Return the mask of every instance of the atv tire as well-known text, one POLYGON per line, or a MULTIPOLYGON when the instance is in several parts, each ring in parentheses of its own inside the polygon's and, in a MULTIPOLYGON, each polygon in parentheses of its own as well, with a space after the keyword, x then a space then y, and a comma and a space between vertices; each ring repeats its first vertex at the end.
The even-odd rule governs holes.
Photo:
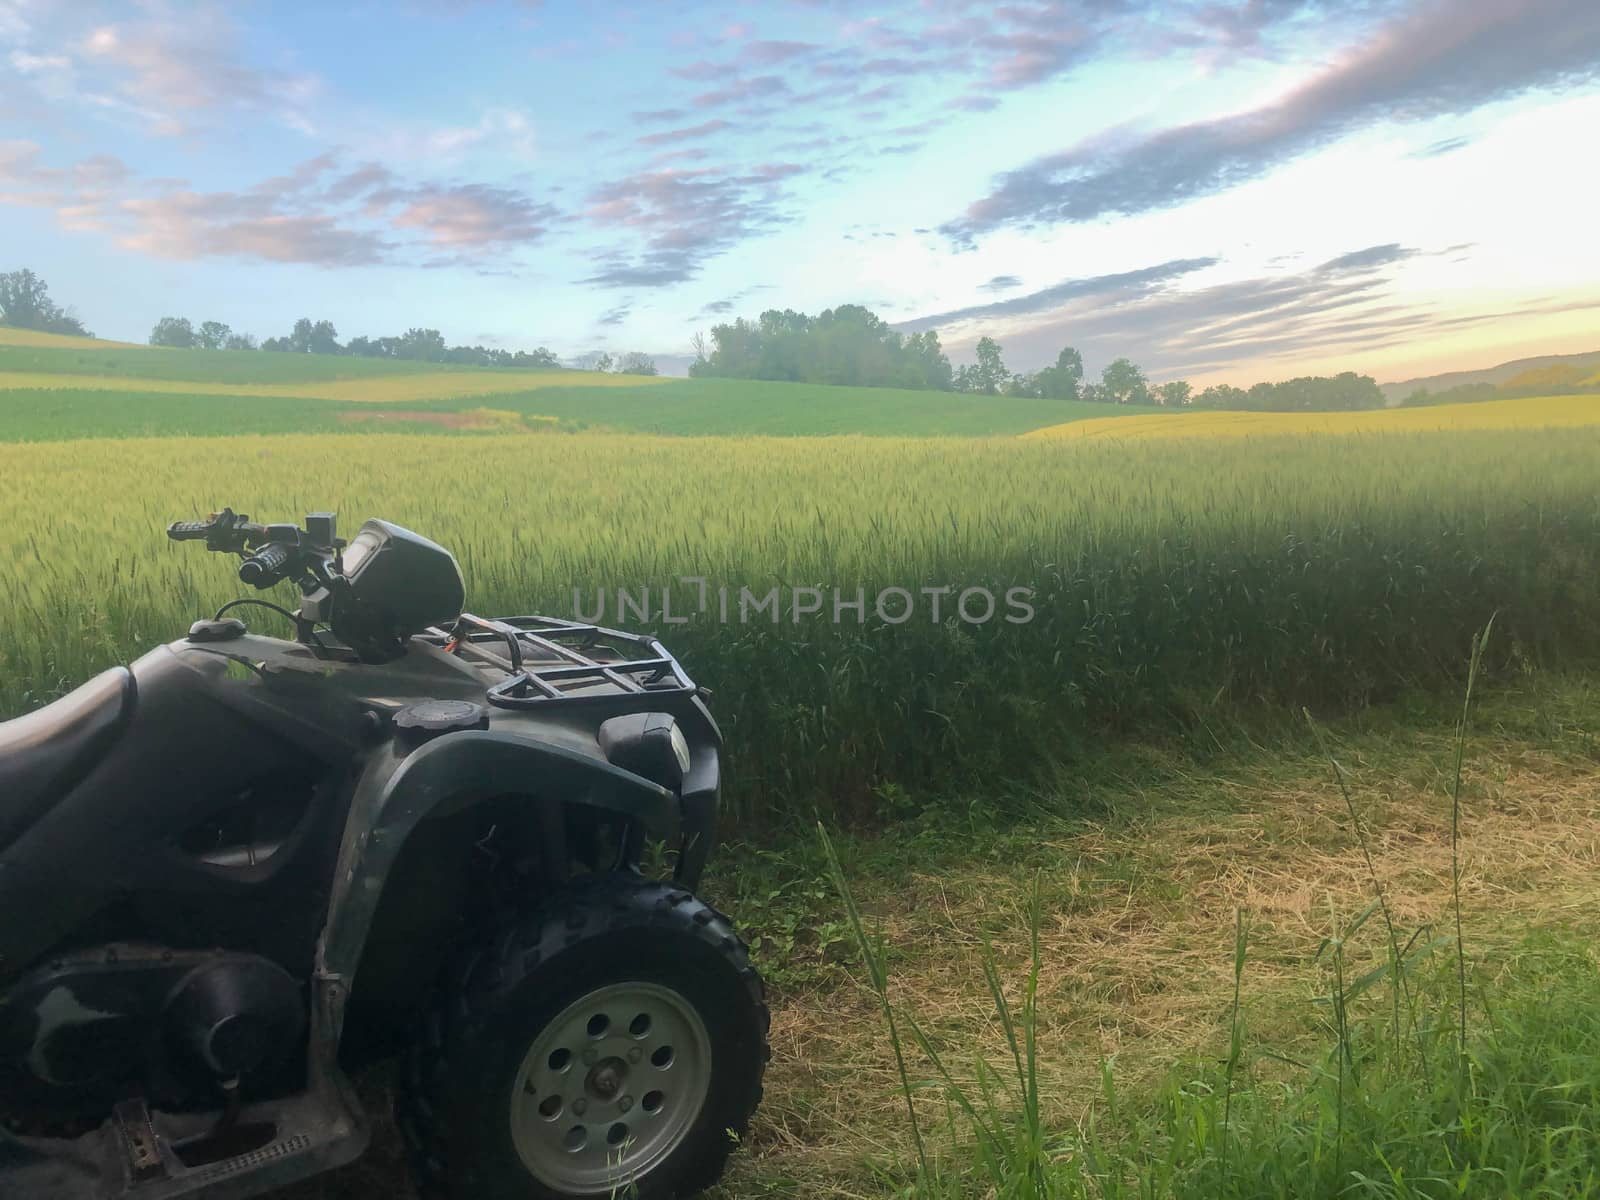
POLYGON ((762 982, 727 919, 680 887, 617 873, 554 894, 531 914, 513 920, 463 956, 447 976, 404 1068, 395 1109, 423 1188, 434 1194, 474 1200, 569 1200, 627 1195, 646 1200, 686 1198, 716 1182, 761 1097, 769 1021, 762 982))

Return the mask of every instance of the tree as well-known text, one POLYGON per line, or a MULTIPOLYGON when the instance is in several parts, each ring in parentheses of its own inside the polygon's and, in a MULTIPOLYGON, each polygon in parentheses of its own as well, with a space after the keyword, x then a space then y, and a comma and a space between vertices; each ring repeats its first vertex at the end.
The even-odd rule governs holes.
POLYGON ((307 318, 299 318, 286 340, 289 349, 297 353, 311 353, 337 356, 341 352, 336 329, 331 321, 321 320, 314 322, 307 318))
POLYGON ((341 348, 338 343, 336 329, 330 321, 320 320, 311 327, 309 342, 309 353, 335 355, 340 353, 341 348))
POLYGON ((443 361, 448 347, 441 333, 437 329, 412 327, 408 329, 399 340, 396 357, 409 360, 434 362, 443 361))
POLYGON ((647 376, 655 376, 659 374, 656 364, 650 357, 641 352, 630 352, 622 356, 617 368, 618 372, 624 374, 647 376))
POLYGON ((39 331, 80 336, 91 336, 79 319, 62 309, 50 299, 46 282, 29 269, 0 273, 0 324, 39 331))
POLYGON ((202 323, 196 332, 196 342, 200 349, 215 350, 224 348, 232 332, 228 325, 214 320, 209 320, 202 323))
MULTIPOLYGON (((1332 377, 1300 377, 1278 382, 1258 382, 1246 391, 1230 385, 1212 385, 1193 398, 1193 407, 1258 411, 1334 411, 1379 408, 1385 405, 1384 395, 1372 377, 1351 372, 1344 372, 1332 377)), ((1498 394, 1492 385, 1476 385, 1486 389, 1485 394, 1473 398, 1492 398, 1498 394)), ((1466 398, 1452 395, 1452 399, 1466 398)))
POLYGON ((712 327, 709 338, 697 335, 693 342, 696 356, 689 368, 690 376, 780 380, 876 387, 947 388, 954 382, 951 367, 933 330, 904 336, 862 305, 846 304, 811 315, 790 309, 765 311, 754 321, 741 318, 712 327))
POLYGON ((1103 369, 1102 376, 1102 387, 1112 402, 1120 404, 1149 404, 1150 397, 1145 377, 1140 369, 1127 358, 1118 358, 1103 369))
POLYGON ((163 317, 155 325, 148 339, 149 345, 176 348, 193 348, 196 343, 196 334, 188 318, 163 317))
POLYGON ((1079 400, 1083 370, 1082 358, 1078 351, 1070 346, 1061 351, 1055 364, 1036 373, 1036 394, 1044 398, 1060 400, 1079 400))
POLYGON ((248 351, 257 349, 257 342, 253 335, 246 333, 242 334, 229 334, 225 341, 224 348, 231 351, 244 350, 248 351))
POLYGON ((1040 372, 1034 373, 1016 373, 1011 376, 1005 388, 1005 394, 1010 397, 1023 398, 1037 398, 1041 396, 1040 372))
POLYGON ((985 336, 980 338, 975 348, 975 390, 990 395, 998 394, 1000 387, 1010 378, 1001 358, 1001 348, 991 337, 985 336))
POLYGON ((1212 385, 1203 390, 1192 402, 1194 407, 1212 409, 1236 409, 1243 408, 1248 397, 1242 389, 1229 385, 1212 385))
POLYGON ((1160 405, 1175 408, 1188 405, 1192 394, 1192 387, 1187 381, 1175 380, 1161 385, 1155 389, 1157 401, 1160 405))

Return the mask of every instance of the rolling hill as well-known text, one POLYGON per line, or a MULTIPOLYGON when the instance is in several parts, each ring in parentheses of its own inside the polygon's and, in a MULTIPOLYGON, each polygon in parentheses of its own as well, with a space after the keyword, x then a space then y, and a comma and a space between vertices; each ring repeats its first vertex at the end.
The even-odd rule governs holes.
POLYGON ((1541 386, 1569 386, 1555 381, 1559 378, 1564 379, 1573 373, 1562 368, 1581 370, 1586 378, 1600 371, 1600 350, 1583 353, 1541 356, 1512 360, 1490 367, 1477 370, 1457 371, 1381 384, 1380 389, 1389 402, 1399 401, 1420 388, 1437 393, 1454 387, 1482 383, 1511 386, 1540 386, 1541 373, 1547 375, 1541 386), (1511 383, 1525 374, 1529 374, 1529 382, 1511 383))
POLYGON ((62 440, 67 438, 391 430, 420 431, 592 430, 679 435, 741 435, 1006 436, 1088 417, 1115 418, 1161 410, 926 391, 721 379, 669 379, 556 369, 532 371, 337 356, 139 348, 80 341, 76 344, 0 344, 0 440, 62 440))

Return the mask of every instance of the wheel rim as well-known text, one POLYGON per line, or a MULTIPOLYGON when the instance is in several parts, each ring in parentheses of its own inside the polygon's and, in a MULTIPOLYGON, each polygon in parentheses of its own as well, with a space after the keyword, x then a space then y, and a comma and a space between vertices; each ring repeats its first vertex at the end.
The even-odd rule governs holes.
POLYGON ((710 1038, 698 1013, 680 993, 650 982, 625 982, 594 990, 565 1008, 537 1035, 514 1079, 510 1105, 512 1139, 527 1171, 547 1187, 573 1194, 611 1194, 617 1186, 644 1177, 676 1150, 692 1129, 706 1100, 711 1074, 710 1038))

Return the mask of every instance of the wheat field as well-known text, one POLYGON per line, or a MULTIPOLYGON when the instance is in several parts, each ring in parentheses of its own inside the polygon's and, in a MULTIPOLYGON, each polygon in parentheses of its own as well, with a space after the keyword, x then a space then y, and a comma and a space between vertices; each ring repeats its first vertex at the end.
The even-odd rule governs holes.
MULTIPOLYGON (((1448 682, 1472 633, 1498 610, 1504 651, 1526 662, 1573 666, 1600 658, 1599 428, 1274 439, 1099 439, 687 438, 512 433, 474 438, 419 433, 87 440, 0 446, 0 716, 24 711, 165 639, 242 591, 227 560, 164 541, 163 525, 227 505, 273 521, 334 508, 347 529, 380 514, 438 539, 459 555, 475 612, 576 614, 575 587, 588 611, 599 588, 657 589, 689 575, 732 590, 821 589, 824 614, 665 620, 657 590, 644 621, 609 608, 606 621, 655 629, 715 694, 732 748, 731 792, 747 814, 870 806, 883 783, 919 788, 1020 779, 1093 750, 1103 736, 1181 731, 1240 705, 1281 712, 1348 709, 1414 685, 1448 682), (956 592, 1030 588, 1036 615, 1026 623, 964 620, 951 609, 956 592), (937 622, 926 602, 903 624, 878 618, 870 601, 884 589, 953 589, 937 622), (867 595, 866 613, 829 620, 833 599, 867 595)), ((675 584, 674 612, 689 609, 689 587, 675 584)))

